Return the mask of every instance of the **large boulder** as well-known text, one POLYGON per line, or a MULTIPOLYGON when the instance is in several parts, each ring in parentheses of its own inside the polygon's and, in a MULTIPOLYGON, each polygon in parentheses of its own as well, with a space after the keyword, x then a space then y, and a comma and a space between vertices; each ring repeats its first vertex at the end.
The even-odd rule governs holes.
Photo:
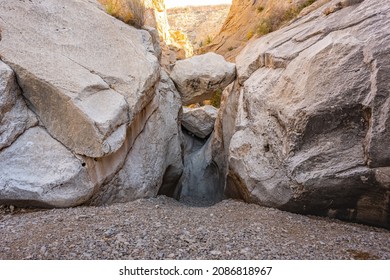
POLYGON ((182 96, 183 105, 188 105, 204 101, 211 98, 217 90, 222 90, 234 80, 236 73, 235 64, 227 62, 223 57, 214 53, 207 53, 207 54, 196 56, 183 60, 177 62, 171 73, 171 77, 182 96))
POLYGON ((24 95, 50 134, 74 152, 91 157, 100 157, 114 152, 122 146, 126 137, 126 128, 133 120, 152 99, 154 94, 154 86, 159 77, 159 63, 153 52, 152 41, 148 32, 144 30, 138 30, 104 13, 99 4, 84 0, 59 1, 54 0, 34 1, 12 1, 0 0, 0 17, 1 35, 0 52, 2 60, 15 71, 24 95))
POLYGON ((156 196, 159 193, 172 196, 182 173, 183 168, 181 144, 181 133, 179 119, 179 112, 181 109, 181 102, 179 93, 177 92, 173 83, 169 78, 166 73, 162 72, 162 79, 157 89, 156 97, 154 101, 159 105, 149 118, 143 129, 143 132, 138 136, 125 160, 124 164, 120 171, 106 184, 93 200, 93 204, 109 204, 115 202, 126 202, 141 198, 156 196))
POLYGON ((52 138, 42 127, 35 127, 28 130, 21 136, 9 147, 3 150, 0 154, 0 204, 6 203, 24 206, 55 207, 65 207, 76 206, 87 201, 92 195, 94 191, 94 185, 90 179, 84 162, 76 157, 60 143, 52 138))
POLYGON ((225 178, 225 195, 242 198, 247 201, 295 212, 324 215, 390 227, 389 183, 390 169, 390 92, 389 82, 390 76, 390 3, 381 1, 343 1, 342 6, 336 1, 332 1, 327 5, 296 21, 287 27, 250 43, 237 58, 238 79, 225 95, 213 142, 215 146, 224 149, 225 153, 223 157, 214 152, 214 158, 225 178))
POLYGON ((209 136, 212 132, 214 128, 214 124, 216 119, 218 110, 214 107, 210 105, 206 105, 198 108, 189 108, 187 107, 183 108, 182 126, 190 132, 198 137, 203 139, 209 136))
POLYGON ((165 73, 161 74, 156 51, 153 47, 153 39, 147 31, 136 29, 106 14, 97 2, 85 0, 58 1, 50 0, 12 2, 0 0, 0 54, 3 62, 0 66, 0 202, 25 206, 67 207, 88 203, 93 199, 101 203, 126 201, 157 194, 158 190, 171 191, 182 173, 181 145, 178 120, 181 103, 173 83, 165 73), (119 191, 116 182, 131 180, 131 187, 142 187, 142 191, 133 194, 129 191, 116 195, 119 191), (108 193, 112 193, 109 199, 97 199, 108 193))

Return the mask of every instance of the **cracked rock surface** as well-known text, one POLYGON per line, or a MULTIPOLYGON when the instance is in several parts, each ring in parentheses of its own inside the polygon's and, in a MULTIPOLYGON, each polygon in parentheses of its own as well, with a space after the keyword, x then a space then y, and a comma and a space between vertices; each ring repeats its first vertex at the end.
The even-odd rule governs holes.
POLYGON ((179 113, 181 106, 180 97, 168 75, 161 71, 152 37, 148 31, 136 29, 107 14, 98 1, 82 0, 57 1, 51 0, 10 1, 0 0, 0 203, 23 206, 70 207, 86 203, 112 203, 157 195, 162 185, 168 182, 170 192, 182 171, 179 113), (99 200, 103 195, 109 198, 99 200), (116 188, 119 183, 124 188, 116 188))
POLYGON ((226 91, 215 138, 225 147, 225 157, 214 159, 225 173, 227 194, 247 201, 300 213, 313 213, 390 227, 390 171, 390 154, 388 148, 390 144, 390 92, 389 88, 390 70, 390 2, 376 1, 348 1, 330 13, 324 12, 336 5, 338 1, 332 1, 315 11, 297 20, 288 26, 250 43, 237 58, 238 78, 230 92, 226 91))
POLYGON ((0 17, 1 33, 0 53, 3 61, 15 71, 24 95, 34 111, 51 134, 68 148, 79 154, 91 157, 100 157, 115 152, 125 141, 126 131, 123 126, 131 123, 134 117, 152 100, 154 93, 153 88, 159 77, 159 63, 153 52, 152 41, 148 32, 144 30, 138 30, 104 13, 98 3, 82 0, 65 1, 60 4, 54 0, 36 1, 1 1, 0 17))

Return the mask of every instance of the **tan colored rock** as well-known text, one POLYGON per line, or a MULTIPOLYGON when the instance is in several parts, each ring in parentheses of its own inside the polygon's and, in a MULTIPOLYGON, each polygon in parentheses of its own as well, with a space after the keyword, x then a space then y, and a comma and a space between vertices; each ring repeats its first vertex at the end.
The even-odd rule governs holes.
POLYGON ((195 52, 201 47, 208 43, 213 38, 218 34, 230 10, 230 5, 215 5, 211 6, 192 6, 171 8, 167 10, 167 14, 170 27, 174 30, 178 30, 188 35, 188 37, 192 44, 195 52))
POLYGON ((0 53, 3 59, 16 73, 20 85, 33 110, 52 135, 67 147, 76 153, 92 157, 100 157, 114 152, 122 146, 126 137, 126 128, 150 101, 155 93, 153 88, 159 77, 159 67, 157 58, 153 55, 150 36, 146 31, 133 28, 102 12, 99 4, 84 0, 67 1, 59 5, 58 1, 50 0, 36 2, 12 2, 1 0, 0 16, 1 36, 0 53))
POLYGON ((214 124, 216 119, 218 110, 214 107, 210 105, 206 105, 199 108, 195 108, 193 109, 185 107, 183 109, 182 126, 190 132, 198 137, 203 139, 209 136, 212 132, 214 128, 214 124))
POLYGON ((223 57, 214 53, 208 53, 203 55, 195 56, 191 58, 177 62, 171 73, 171 78, 175 83, 182 97, 183 105, 189 105, 209 99, 214 95, 217 90, 222 90, 234 80, 236 73, 235 64, 226 62, 223 57))
POLYGON ((42 127, 35 127, 28 130, 19 137, 11 146, 0 151, 0 204, 9 204, 21 206, 56 207, 69 207, 79 205, 86 201, 92 196, 94 190, 94 186, 91 182, 87 170, 83 161, 77 158, 65 147, 60 143, 52 138, 42 127))
MULTIPOLYGON (((390 114, 388 81, 390 77, 389 43, 390 33, 386 25, 390 18, 390 5, 381 1, 364 1, 359 4, 345 7, 326 16, 322 12, 327 6, 319 9, 286 27, 249 44, 237 59, 238 78, 229 95, 224 95, 221 113, 216 125, 216 136, 213 140, 214 147, 225 147, 225 154, 222 158, 214 153, 214 160, 226 177, 225 191, 228 196, 241 198, 247 201, 295 212, 323 215, 389 227, 389 189, 387 179, 390 163, 389 144, 390 114)), ((331 1, 328 6, 336 5, 337 1, 331 1)))

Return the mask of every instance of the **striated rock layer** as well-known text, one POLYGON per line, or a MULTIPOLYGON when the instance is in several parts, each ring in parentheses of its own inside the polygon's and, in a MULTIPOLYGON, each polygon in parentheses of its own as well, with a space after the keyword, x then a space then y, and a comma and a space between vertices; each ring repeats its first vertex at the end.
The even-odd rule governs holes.
POLYGON ((227 196, 242 198, 246 201, 294 212, 316 214, 390 227, 390 103, 390 32, 388 28, 390 21, 390 2, 376 1, 343 1, 342 5, 333 1, 286 27, 249 44, 236 59, 238 78, 224 95, 223 103, 216 127, 216 132, 213 140, 214 157, 225 180, 225 192, 227 196), (220 156, 220 150, 224 150, 224 156, 220 156))
MULTIPOLYGON (((178 104, 172 81, 161 71, 152 38, 148 31, 134 28, 106 14, 97 2, 85 0, 58 1, 52 0, 12 1, 0 0, 0 53, 2 61, 0 68, 0 202, 25 206, 69 207, 84 203, 104 192, 119 192, 116 184, 109 184, 121 169, 138 169, 137 178, 131 177, 127 179, 133 188, 141 188, 144 196, 153 195, 158 192, 165 179, 173 183, 181 175, 181 149, 178 137, 178 104), (158 160, 152 158, 153 151, 163 151, 170 156, 156 155, 158 160), (172 164, 176 169, 166 172, 172 164)), ((126 197, 120 197, 109 202, 134 200, 140 196, 127 193, 126 197)))

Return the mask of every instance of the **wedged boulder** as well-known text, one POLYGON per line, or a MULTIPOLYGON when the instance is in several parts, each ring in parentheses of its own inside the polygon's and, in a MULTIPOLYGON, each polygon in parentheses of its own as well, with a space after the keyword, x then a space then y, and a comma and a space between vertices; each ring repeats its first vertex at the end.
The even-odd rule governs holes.
POLYGON ((345 5, 331 13, 323 13, 330 7, 337 6, 337 0, 330 3, 284 28, 261 38, 248 45, 237 59, 238 78, 229 95, 224 97, 213 143, 225 149, 224 157, 214 154, 214 158, 225 178, 225 194, 232 197, 238 197, 250 202, 295 212, 317 214, 390 227, 390 191, 388 182, 390 162, 389 146, 390 142, 390 90, 388 83, 390 76, 390 3, 379 1, 356 1, 356 5, 345 5))
POLYGON ((183 108, 182 126, 190 132, 198 137, 203 139, 207 137, 212 133, 217 115, 218 109, 210 105, 206 105, 201 107, 192 109, 187 107, 183 108))
POLYGON ((37 123, 35 116, 28 109, 21 95, 20 89, 17 84, 15 78, 14 73, 10 67, 0 61, 0 150, 12 144, 14 140, 26 130, 37 123))
POLYGON ((217 90, 222 90, 234 80, 236 73, 235 64, 227 62, 225 60, 222 56, 214 53, 208 53, 192 57, 184 60, 178 61, 172 70, 171 75, 172 80, 174 81, 182 97, 183 105, 189 105, 209 99, 214 95, 217 90))
POLYGON ((174 85, 165 72, 162 72, 162 79, 157 89, 156 96, 154 102, 158 103, 158 108, 152 113, 143 129, 142 133, 138 135, 120 171, 108 182, 104 186, 93 200, 92 204, 108 204, 118 202, 126 202, 141 198, 156 196, 158 193, 173 196, 177 183, 180 178, 183 169, 181 143, 181 133, 179 121, 179 112, 181 109, 181 102, 179 93, 176 90, 174 85))
POLYGON ((154 52, 151 38, 146 30, 138 30, 106 14, 98 3, 85 0, 58 1, 54 0, 28 1, 14 1, 0 0, 0 28, 1 32, 0 53, 2 60, 15 71, 20 86, 31 107, 50 134, 75 153, 91 157, 101 157, 116 151, 123 145, 126 137, 126 128, 153 98, 155 85, 159 77, 159 64, 154 52))
POLYGON ((52 138, 42 127, 35 127, 29 129, 24 133, 10 146, 4 149, 0 153, 0 204, 10 204, 22 206, 55 207, 69 207, 79 205, 89 199, 92 195, 94 190, 94 186, 90 179, 84 162, 76 157, 65 147, 60 143, 52 138))

